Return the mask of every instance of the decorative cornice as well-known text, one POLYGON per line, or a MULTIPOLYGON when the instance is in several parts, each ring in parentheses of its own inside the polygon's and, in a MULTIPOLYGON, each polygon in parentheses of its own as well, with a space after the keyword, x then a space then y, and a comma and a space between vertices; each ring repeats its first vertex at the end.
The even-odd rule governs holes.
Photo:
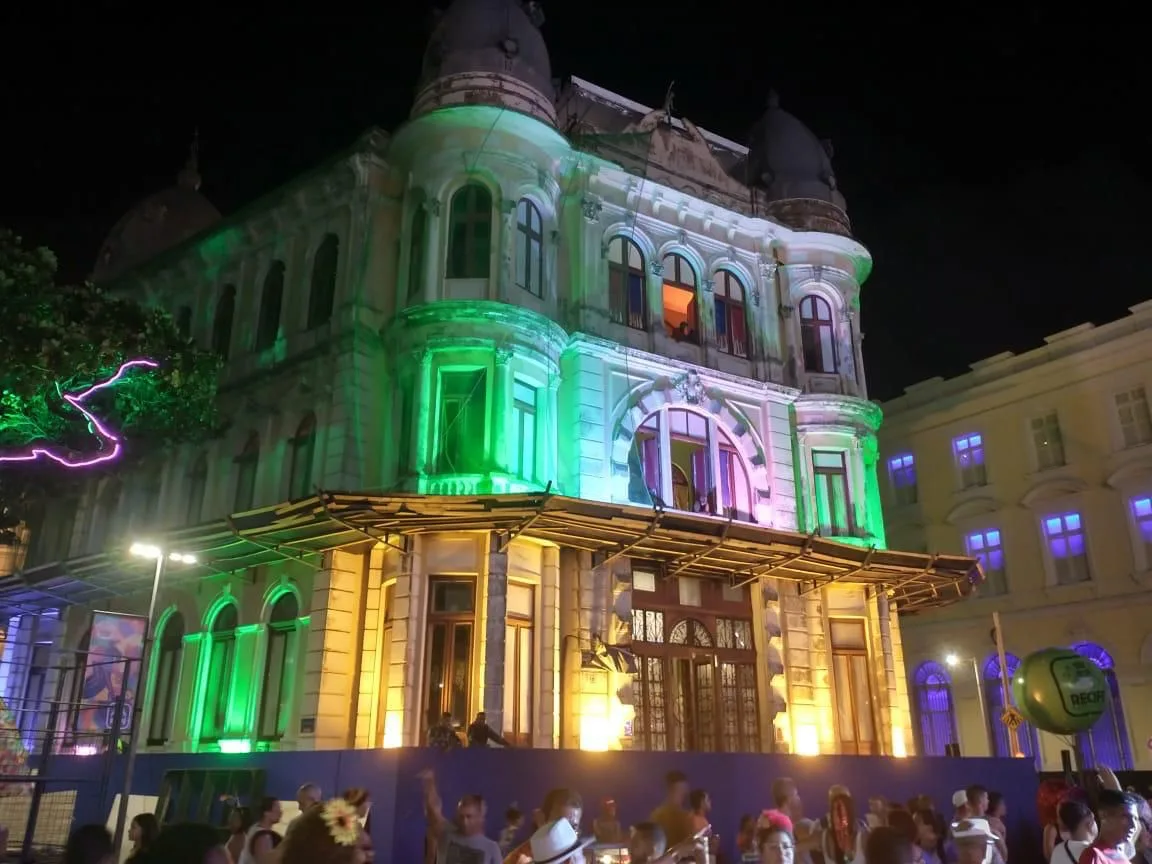
POLYGON ((797 427, 824 425, 819 415, 829 415, 831 422, 845 423, 872 433, 878 431, 883 419, 883 411, 877 403, 855 397, 830 394, 801 394, 794 402, 797 418, 797 427))
POLYGON ((982 515, 999 511, 1003 509, 1003 503, 992 496, 981 496, 966 499, 954 505, 944 516, 944 521, 951 525, 958 525, 982 515))
POLYGON ((1041 480, 1033 485, 1020 499, 1020 504, 1031 509, 1044 502, 1083 493, 1090 488, 1089 484, 1080 478, 1067 476, 1056 476, 1041 480))
MULTIPOLYGON (((509 331, 517 335, 521 343, 549 356, 558 356, 569 342, 568 334, 555 322, 529 309, 495 301, 445 301, 409 306, 394 317, 383 330, 387 344, 409 343, 429 338, 418 331, 437 328, 451 329, 470 324, 492 329, 497 336, 507 336, 509 331)), ((439 342, 452 341, 451 337, 436 335, 432 336, 439 342)))

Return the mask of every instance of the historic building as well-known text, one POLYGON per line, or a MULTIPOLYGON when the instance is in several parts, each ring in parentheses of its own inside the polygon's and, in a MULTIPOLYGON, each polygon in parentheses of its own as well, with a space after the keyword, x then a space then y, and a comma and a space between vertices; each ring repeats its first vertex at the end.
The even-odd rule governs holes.
POLYGON ((456 0, 431 37, 410 120, 391 135, 375 128, 327 163, 225 220, 199 195, 195 163, 172 188, 140 204, 116 227, 99 256, 95 277, 173 311, 190 336, 227 357, 220 400, 232 424, 222 439, 128 475, 94 476, 85 493, 31 524, 27 560, 0 584, 8 627, 3 684, 25 730, 37 727, 41 694, 75 691, 91 648, 92 610, 139 614, 146 609, 152 566, 126 554, 141 539, 199 559, 165 568, 143 720, 148 748, 189 751, 389 747, 419 744, 442 711, 465 723, 479 710, 512 741, 539 747, 906 754, 912 747, 898 613, 959 600, 980 577, 973 558, 887 551, 876 470, 879 409, 867 399, 860 355, 859 293, 872 261, 853 236, 825 145, 773 100, 746 147, 574 78, 557 94, 536 6, 507 0, 456 0))
MULTIPOLYGON (((993 611, 1000 615, 1010 674, 1023 656, 1047 646, 1069 646, 1101 665, 1112 687, 1110 708, 1092 730, 1076 737, 1085 760, 1119 769, 1152 767, 1140 718, 1152 710, 1152 627, 1143 621, 1152 603, 1152 424, 1148 399, 1152 386, 1152 301, 1132 308, 1130 316, 1099 327, 1085 324, 1045 338, 1045 345, 1020 355, 1002 353, 971 365, 971 372, 950 380, 932 379, 913 386, 886 405, 881 447, 885 472, 884 503, 892 543, 921 551, 971 555, 981 561, 986 579, 969 602, 902 621, 907 665, 922 752, 940 754, 955 741, 965 755, 1010 755, 1007 733, 999 718, 1003 710, 999 666, 990 634, 993 611)), ((1018 732, 1021 751, 1047 769, 1058 769, 1066 741, 1025 726, 1018 732)))

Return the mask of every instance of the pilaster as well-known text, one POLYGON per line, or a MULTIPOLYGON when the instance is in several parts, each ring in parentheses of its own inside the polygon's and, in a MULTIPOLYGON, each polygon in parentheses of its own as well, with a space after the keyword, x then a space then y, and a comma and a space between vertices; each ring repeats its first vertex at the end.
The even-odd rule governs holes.
POLYGON ((442 281, 439 277, 439 272, 444 257, 437 251, 441 249, 442 219, 440 219, 441 207, 439 200, 431 199, 424 202, 426 225, 424 256, 424 302, 433 303, 438 300, 438 289, 442 281))
POLYGON ((533 725, 533 747, 556 749, 560 744, 560 725, 559 706, 561 657, 560 650, 563 641, 560 634, 560 550, 552 545, 542 549, 542 562, 540 576, 540 616, 538 632, 540 662, 537 691, 538 695, 536 716, 533 725))
POLYGON ((435 472, 433 461, 431 434, 433 413, 436 409, 433 378, 432 353, 426 350, 417 352, 417 382, 419 396, 415 401, 415 409, 417 413, 416 428, 413 444, 413 457, 410 465, 422 476, 435 472))
POLYGON ((375 748, 380 743, 377 736, 379 707, 384 700, 384 665, 379 638, 383 620, 382 571, 384 547, 377 545, 370 553, 370 564, 362 607, 364 611, 361 623, 362 636, 360 670, 355 713, 355 748, 375 748))
POLYGON ((413 537, 405 539, 409 551, 398 555, 396 579, 392 594, 394 606, 390 616, 391 630, 390 644, 385 645, 384 652, 387 659, 387 678, 383 745, 387 747, 416 746, 421 743, 422 727, 420 682, 423 670, 423 648, 426 629, 424 611, 427 607, 426 580, 423 576, 423 538, 413 537))
POLYGON ((495 348, 494 353, 494 377, 492 391, 492 409, 489 414, 493 445, 492 454, 492 461, 494 469, 499 472, 508 472, 510 463, 507 436, 508 419, 511 415, 512 370, 511 365, 512 352, 503 348, 495 348))
POLYGON ((305 688, 302 697, 301 718, 312 719, 314 732, 300 736, 302 745, 310 738, 313 750, 340 749, 349 746, 353 725, 352 709, 358 659, 354 654, 357 643, 353 633, 360 627, 356 617, 363 589, 363 567, 361 554, 337 550, 324 554, 324 568, 315 574, 311 607, 312 611, 306 658, 305 688))
POLYGON ((500 532, 490 532, 488 539, 487 589, 485 593, 485 609, 482 681, 483 685, 482 701, 489 725, 496 730, 503 729, 503 722, 508 575, 508 556, 504 546, 506 535, 500 532))

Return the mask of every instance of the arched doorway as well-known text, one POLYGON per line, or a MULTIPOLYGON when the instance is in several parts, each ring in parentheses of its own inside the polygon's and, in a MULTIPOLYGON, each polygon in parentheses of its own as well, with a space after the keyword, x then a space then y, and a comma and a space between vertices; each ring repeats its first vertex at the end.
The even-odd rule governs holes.
POLYGON ((751 489, 747 470, 737 447, 725 429, 711 415, 684 408, 665 408, 650 413, 637 428, 634 435, 635 460, 643 479, 643 485, 651 499, 668 508, 730 517, 743 521, 755 521, 751 489))
POLYGON ((657 580, 653 574, 634 571, 632 646, 637 666, 633 687, 634 710, 633 739, 634 749, 719 752, 758 752, 760 748, 756 662, 748 587, 732 589, 720 582, 692 579, 657 580))

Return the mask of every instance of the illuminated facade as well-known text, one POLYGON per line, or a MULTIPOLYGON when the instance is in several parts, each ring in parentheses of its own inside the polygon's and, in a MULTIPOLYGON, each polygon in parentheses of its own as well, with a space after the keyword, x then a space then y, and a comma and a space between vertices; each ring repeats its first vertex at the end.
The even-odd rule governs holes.
MULTIPOLYGON (((416 745, 443 710, 465 723, 480 709, 510 740, 538 747, 877 753, 908 753, 911 736, 897 609, 952 601, 967 593, 972 559, 886 551, 876 472, 879 409, 865 398, 857 299, 872 262, 851 233, 825 145, 773 102, 747 148, 574 78, 555 99, 535 5, 503 0, 456 0, 432 37, 411 119, 392 135, 374 129, 328 164, 186 241, 182 235, 210 210, 147 202, 106 245, 100 264, 121 289, 172 308, 191 336, 228 357, 221 397, 232 426, 221 440, 125 477, 107 476, 33 529, 28 562, 8 583, 14 669, 35 669, 36 642, 56 641, 79 652, 91 608, 141 613, 150 576, 123 554, 128 539, 146 537, 200 557, 199 566, 167 569, 144 718, 149 748, 174 750, 343 748, 416 745), (76 603, 55 618, 15 614, 60 605, 61 596, 76 603), (170 221, 174 238, 154 238, 170 221)), ((28 675, 10 673, 8 694, 26 693, 28 675)))
MULTIPOLYGON (((1009 755, 1008 737, 999 719, 1003 706, 995 648, 989 636, 993 612, 1000 613, 1009 669, 1031 652, 1050 646, 1069 646, 1101 665, 1112 687, 1109 709, 1091 731, 1076 737, 1087 764, 1105 764, 1117 770, 1152 767, 1138 719, 1152 709, 1152 629, 1145 622, 1152 568, 1152 420, 1149 412, 1152 372, 1152 303, 1143 303, 1127 317, 1099 327, 1086 324, 1046 337, 1044 346, 1019 355, 1000 354, 973 364, 969 373, 950 380, 933 379, 907 388, 904 395, 884 405, 885 425, 881 437, 887 522, 891 539, 904 548, 970 554, 981 559, 986 580, 969 602, 902 620, 913 707, 924 752, 940 754, 954 741, 965 755, 1009 755)), ((1023 726, 1018 737, 1022 751, 1047 770, 1058 770, 1066 740, 1023 726)))

